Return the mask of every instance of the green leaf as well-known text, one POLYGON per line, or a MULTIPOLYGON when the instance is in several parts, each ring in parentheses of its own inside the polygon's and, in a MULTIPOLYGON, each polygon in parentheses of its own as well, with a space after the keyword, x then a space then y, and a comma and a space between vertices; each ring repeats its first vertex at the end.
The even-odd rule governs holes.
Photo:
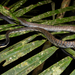
POLYGON ((31 41, 35 38, 41 34, 35 34, 31 36, 26 38, 23 40, 7 48, 0 52, 0 56, 3 52, 4 53, 10 50, 15 47, 21 46, 23 41, 24 45, 25 44, 31 41))
POLYGON ((51 33, 52 35, 57 34, 65 34, 70 32, 61 31, 59 32, 53 32, 51 33))
POLYGON ((75 16, 71 16, 71 17, 60 18, 58 19, 47 21, 42 23, 42 24, 46 24, 51 25, 62 23, 73 21, 75 21, 75 16))
POLYGON ((41 73, 38 75, 60 75, 67 67, 71 62, 72 61, 72 57, 71 59, 69 56, 65 58, 56 63, 41 73))
POLYGON ((4 73, 1 75, 9 75, 7 74, 11 75, 9 74, 14 75, 24 75, 22 74, 26 75, 36 67, 38 66, 51 56, 57 49, 57 48, 53 46, 53 47, 47 49, 41 52, 30 58, 18 65, 4 73))
MULTIPOLYGON (((4 31, 11 30, 19 28, 22 28, 22 26, 17 26, 19 27, 13 27, 9 28, 11 27, 7 28, 5 28, 2 30, 1 28, 0 32, 4 31)), ((28 32, 22 32, 18 33, 11 33, 9 37, 13 37, 14 36, 15 37, 26 33, 28 32)), ((3 35, 0 35, 0 40, 5 39, 6 38, 5 34, 1 34, 3 35)))
POLYGON ((75 69, 74 69, 70 75, 75 75, 75 69))
POLYGON ((4 0, 2 3, 3 6, 6 6, 8 4, 10 0, 4 0))
POLYGON ((44 5, 45 4, 53 2, 50 0, 46 0, 48 1, 43 1, 36 3, 38 4, 33 5, 33 4, 21 9, 20 9, 13 13, 15 15, 17 16, 15 17, 19 17, 28 12, 34 8, 38 6, 44 5))
MULTIPOLYGON (((3 66, 5 66, 14 61, 17 59, 27 54, 27 53, 31 52, 33 50, 42 45, 45 42, 45 40, 41 40, 41 41, 35 41, 27 44, 24 44, 22 46, 17 46, 17 48, 13 48, 11 51, 8 51, 9 52, 3 53, 3 55, 0 56, 3 57, 4 60, 4 57, 6 58, 7 57, 6 61, 3 66), (8 58, 7 56, 9 56, 8 58), (4 55, 5 55, 5 56, 4 55), (3 56, 4 56, 4 57, 3 56), (6 57, 5 57, 6 56, 6 57)), ((22 43, 23 43, 23 42, 22 43)))
POLYGON ((64 49, 64 50, 70 54, 75 58, 75 51, 73 49, 68 48, 64 49))
POLYGON ((5 30, 3 29, 13 26, 17 25, 15 24, 3 24, 5 25, 0 25, 0 32, 3 31, 5 30))
POLYGON ((13 12, 26 2, 28 0, 20 0, 11 6, 9 7, 13 7, 9 10, 12 12, 13 12))
POLYGON ((9 16, 15 20, 18 21, 18 20, 10 11, 6 9, 0 4, 0 13, 6 16, 8 15, 9 16))
POLYGON ((55 15, 59 13, 61 13, 67 11, 74 10, 75 8, 75 6, 70 6, 62 9, 58 9, 53 11, 49 11, 45 13, 38 15, 27 20, 30 22, 39 20, 50 16, 55 15))
POLYGON ((65 40, 63 41, 67 40, 70 40, 75 39, 75 34, 68 36, 66 36, 66 37, 61 40, 65 40))
POLYGON ((4 66, 19 58, 25 55, 36 48, 43 44, 45 41, 46 40, 36 41, 32 42, 28 44, 24 44, 24 40, 18 44, 12 48, 12 49, 7 52, 5 52, 2 54, 0 54, 0 62, 6 60, 5 64, 4 65, 4 66))

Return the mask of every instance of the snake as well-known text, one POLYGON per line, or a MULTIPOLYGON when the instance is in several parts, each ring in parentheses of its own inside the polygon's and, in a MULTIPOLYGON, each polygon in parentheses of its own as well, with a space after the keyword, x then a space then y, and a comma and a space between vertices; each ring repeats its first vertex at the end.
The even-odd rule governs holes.
MULTIPOLYGON (((34 23, 28 22, 25 20, 21 18, 18 18, 18 19, 22 25, 27 26, 27 27, 20 28, 7 31, 6 34, 6 40, 4 42, 0 43, 0 48, 4 48, 5 47, 9 44, 10 40, 9 38, 9 34, 23 31, 37 31, 43 33, 50 42, 56 46, 62 48, 75 48, 75 41, 64 41, 56 38, 49 32, 47 31, 64 31, 75 32, 75 26, 57 26, 47 25, 34 23)), ((1 15, 0 14, 0 18, 1 18, 7 21, 8 23, 13 24, 14 24, 14 22, 10 20, 7 16, 1 15)))

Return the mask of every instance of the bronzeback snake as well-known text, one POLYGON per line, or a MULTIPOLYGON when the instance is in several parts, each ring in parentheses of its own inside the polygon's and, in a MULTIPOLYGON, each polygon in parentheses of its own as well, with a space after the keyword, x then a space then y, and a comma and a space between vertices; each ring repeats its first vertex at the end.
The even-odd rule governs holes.
MULTIPOLYGON (((49 41, 53 44, 58 47, 65 48, 74 48, 75 46, 75 41, 63 41, 56 38, 50 33, 47 31, 64 31, 75 32, 75 26, 53 26, 41 24, 33 23, 28 22, 21 18, 18 18, 18 19, 22 25, 23 25, 28 27, 21 28, 10 30, 6 32, 6 41, 0 44, 0 48, 6 47, 9 43, 10 42, 9 35, 11 33, 19 32, 24 31, 38 31, 44 34, 49 41)), ((8 17, 1 15, 0 14, 0 18, 1 18, 5 20, 11 24, 13 24, 15 23, 8 18, 8 17)))

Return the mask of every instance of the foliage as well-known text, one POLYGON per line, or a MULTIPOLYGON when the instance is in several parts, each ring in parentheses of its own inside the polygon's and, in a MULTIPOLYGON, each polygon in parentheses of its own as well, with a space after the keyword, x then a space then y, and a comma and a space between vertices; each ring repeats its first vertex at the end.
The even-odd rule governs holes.
MULTIPOLYGON (((16 2, 7 8, 9 8, 9 10, 8 10, 3 6, 8 6, 8 2, 9 4, 10 0, 4 0, 0 5, 0 13, 1 13, 6 16, 9 16, 15 20, 16 24, 6 24, 0 25, 0 32, 6 31, 8 30, 20 28, 25 27, 23 26, 18 26, 19 22, 17 18, 18 17, 22 17, 23 15, 23 19, 25 19, 30 22, 38 22, 42 24, 55 25, 62 23, 68 22, 75 21, 75 16, 60 18, 62 19, 58 18, 60 19, 51 20, 43 19, 60 13, 61 13, 74 10, 75 8, 75 6, 71 6, 61 9, 57 9, 52 11, 48 11, 44 13, 36 15, 37 16, 31 15, 26 15, 26 13, 29 13, 35 9, 40 6, 40 7, 44 5, 49 3, 49 4, 53 1, 51 0, 46 0, 35 3, 37 4, 32 4, 28 6, 24 7, 23 5, 28 1, 26 0, 20 0, 16 2)), ((39 47, 45 43, 47 39, 46 38, 43 34, 39 33, 32 35, 26 38, 11 46, 9 46, 1 51, 0 54, 0 63, 1 63, 5 60, 6 60, 4 64, 2 66, 4 67, 17 60, 22 57, 23 57, 35 49, 39 47), (41 36, 44 38, 41 40, 34 40, 34 39, 39 36, 41 36)), ((21 62, 12 68, 1 74, 4 75, 26 75, 28 74, 37 67, 53 55, 59 48, 55 47, 56 46, 52 46, 48 48, 43 51, 39 50, 42 51, 38 53, 33 56, 32 56, 21 62)), ((72 60, 72 58, 68 56, 64 58, 59 61, 58 61, 52 65, 48 68, 41 72, 39 75, 58 75, 62 74, 63 71, 68 67, 72 60)), ((24 34, 30 33, 30 31, 24 31, 26 32, 14 33, 10 34, 10 38, 14 37, 18 37, 24 34)), ((71 55, 75 57, 75 51, 72 49, 67 49, 65 50, 71 54, 71 55)), ((74 38, 75 35, 71 35, 71 36, 63 38, 63 40, 75 39, 74 38)), ((53 35, 58 34, 65 34, 70 32, 54 32, 52 33, 53 35)), ((6 39, 5 38, 5 34, 0 34, 0 40, 6 39)), ((74 71, 69 75, 74 75, 75 69, 74 71)), ((60 25, 64 25, 66 24, 62 24, 60 25)))

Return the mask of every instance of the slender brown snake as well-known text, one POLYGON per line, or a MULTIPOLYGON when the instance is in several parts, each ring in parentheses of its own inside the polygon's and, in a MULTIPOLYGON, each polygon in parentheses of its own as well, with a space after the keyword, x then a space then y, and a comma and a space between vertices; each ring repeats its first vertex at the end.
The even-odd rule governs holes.
MULTIPOLYGON (((9 31, 7 31, 7 33, 6 33, 6 41, 0 44, 0 48, 6 47, 9 43, 10 40, 9 40, 9 34, 14 32, 15 33, 15 32, 20 32, 20 31, 38 31, 42 33, 46 36, 47 39, 53 44, 54 44, 55 46, 62 47, 62 48, 74 48, 75 47, 75 41, 62 41, 62 40, 57 39, 50 33, 48 31, 70 31, 70 32, 75 32, 75 26, 49 26, 49 25, 42 25, 43 24, 31 23, 24 20, 24 19, 21 18, 18 18, 18 19, 22 25, 27 26, 27 27, 24 27, 24 28, 14 29, 14 30, 9 30, 9 31), (47 30, 49 30, 47 31, 47 30)), ((4 20, 6 20, 7 22, 12 23, 12 24, 15 23, 8 18, 6 16, 0 15, 0 18, 4 19, 4 20)))

